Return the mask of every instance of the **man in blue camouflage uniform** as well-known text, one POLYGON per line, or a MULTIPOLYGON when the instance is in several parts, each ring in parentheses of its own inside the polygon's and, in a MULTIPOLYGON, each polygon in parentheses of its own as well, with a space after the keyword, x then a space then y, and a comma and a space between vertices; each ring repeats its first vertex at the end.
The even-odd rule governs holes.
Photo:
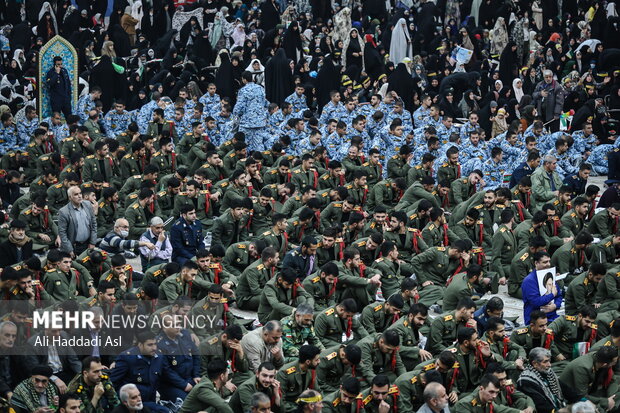
POLYGON ((615 147, 611 144, 602 144, 594 148, 588 159, 588 161, 592 166, 594 174, 592 175, 607 175, 609 171, 608 168, 608 155, 615 147))
POLYGON ((141 134, 146 134, 149 124, 152 118, 153 111, 159 107, 159 101, 161 97, 158 92, 154 92, 152 96, 152 100, 148 103, 143 106, 139 111, 137 116, 136 123, 138 124, 139 130, 141 134))
POLYGON ((223 104, 220 112, 213 116, 215 120, 219 134, 221 135, 222 143, 230 138, 230 135, 232 131, 233 120, 232 113, 232 107, 228 104, 223 104))
POLYGON ((206 116, 213 116, 220 111, 220 96, 216 92, 216 86, 214 83, 210 83, 207 87, 207 92, 203 96, 199 98, 199 103, 203 104, 203 114, 206 116))
POLYGON ((571 156, 582 156, 585 161, 589 156, 598 141, 598 137, 593 133, 593 127, 591 123, 587 122, 583 124, 583 129, 573 132, 572 137, 574 142, 569 151, 571 154, 571 156))
POLYGON ((285 102, 291 104, 293 112, 297 114, 302 112, 308 108, 306 100, 306 96, 304 95, 305 89, 304 85, 298 84, 295 89, 294 93, 288 96, 285 100, 285 102))
POLYGON ((499 147, 494 147, 491 151, 491 158, 484 162, 482 166, 482 170, 484 174, 484 180, 486 183, 486 189, 495 189, 503 185, 504 176, 509 167, 503 160, 503 150, 499 147))
POLYGON ((114 104, 114 108, 109 111, 104 117, 103 122, 107 138, 115 138, 122 133, 126 131, 131 121, 131 116, 127 110, 126 112, 124 101, 120 100, 116 100, 114 104))
POLYGON ((487 160, 490 154, 487 143, 481 140, 479 130, 475 129, 469 133, 469 139, 462 144, 460 153, 462 161, 462 175, 469 175, 473 170, 482 168, 482 163, 487 160))
POLYGON ((479 130, 480 126, 478 122, 479 118, 478 114, 475 112, 471 112, 468 117, 468 121, 460 127, 460 133, 461 139, 464 143, 469 137, 472 131, 479 130))
POLYGON ((418 146, 414 152, 414 156, 413 165, 417 165, 421 162, 422 158, 425 153, 429 153, 433 155, 437 160, 441 155, 439 151, 440 145, 438 138, 435 136, 431 136, 428 140, 425 145, 418 146))
POLYGON ((90 89, 90 92, 83 96, 79 98, 77 103, 75 112, 80 118, 80 123, 82 124, 88 119, 88 115, 89 111, 96 108, 96 101, 101 98, 102 91, 100 87, 95 86, 90 89))
POLYGON ((68 125, 63 121, 60 112, 53 112, 51 117, 45 119, 42 121, 48 123, 49 126, 48 130, 52 132, 53 136, 57 143, 59 143, 68 137, 70 134, 68 125))
POLYGON ((268 102, 265 97, 265 92, 263 88, 253 82, 252 73, 245 71, 242 75, 242 79, 244 86, 239 90, 238 95, 237 102, 232 113, 239 118, 239 131, 245 134, 248 147, 248 151, 260 151, 264 150, 264 142, 268 141, 269 137, 266 131, 267 121, 267 108, 268 102))
POLYGON ((430 108, 432 104, 432 98, 428 95, 423 95, 421 101, 421 106, 414 112, 413 116, 414 126, 417 128, 423 127, 426 122, 426 118, 430 116, 430 108))
POLYGON ((525 152, 523 147, 518 147, 517 134, 514 132, 508 132, 505 137, 500 144, 500 146, 503 152, 503 161, 507 166, 510 171, 511 171, 525 159, 525 152))
POLYGON ((329 119, 338 119, 340 118, 339 114, 344 108, 340 102, 341 98, 339 91, 330 91, 330 101, 324 106, 321 114, 319 119, 321 124, 326 124, 329 119))
MULTIPOLYGON (((13 115, 9 112, 4 112, 0 118, 0 152, 3 156, 7 152, 14 149, 18 148, 17 129, 13 121, 13 115)), ((25 142, 23 145, 19 145, 20 149, 24 147, 29 143, 25 142)))
POLYGON ((403 101, 399 99, 395 102, 393 110, 387 114, 385 122, 388 125, 390 125, 394 119, 401 119, 403 128, 403 132, 405 136, 413 133, 412 118, 411 113, 404 108, 403 101))
MULTIPOLYGON (((568 176, 575 175, 578 171, 578 166, 574 166, 574 159, 570 156, 568 151, 569 145, 564 138, 559 138, 555 143, 555 149, 549 151, 548 154, 554 156, 557 160, 557 167, 556 171, 560 176, 561 180, 568 176)), ((569 137, 571 136, 566 136, 566 138, 573 139, 569 137)), ((578 162, 582 159, 579 157, 578 162)))
POLYGON ((371 96, 369 103, 358 105, 358 114, 363 115, 368 119, 377 111, 381 111, 381 96, 377 94, 371 96))
POLYGON ((338 119, 344 121, 349 128, 352 124, 353 120, 357 115, 356 104, 352 98, 348 98, 345 102, 343 109, 337 112, 339 117, 338 119))
POLYGON ((342 159, 340 150, 342 146, 348 146, 345 141, 346 135, 347 126, 345 122, 339 121, 336 126, 336 130, 327 137, 324 142, 324 145, 326 148, 330 159, 340 160, 342 159))
POLYGON ((185 108, 176 108, 174 118, 174 135, 175 139, 178 139, 188 132, 191 132, 191 121, 185 117, 185 108))
POLYGON ((35 108, 32 106, 27 106, 24 110, 24 117, 18 119, 17 124, 18 140, 24 144, 29 143, 33 135, 35 130, 39 127, 39 119, 36 112, 35 108))
POLYGON ((441 125, 437 127, 437 137, 439 138, 442 145, 446 145, 449 141, 450 136, 454 133, 459 134, 459 129, 453 125, 453 117, 447 115, 442 118, 441 125))
POLYGON ((296 155, 300 156, 305 153, 310 153, 320 145, 321 145, 321 140, 322 136, 320 130, 312 130, 309 135, 301 140, 298 145, 298 149, 296 155))

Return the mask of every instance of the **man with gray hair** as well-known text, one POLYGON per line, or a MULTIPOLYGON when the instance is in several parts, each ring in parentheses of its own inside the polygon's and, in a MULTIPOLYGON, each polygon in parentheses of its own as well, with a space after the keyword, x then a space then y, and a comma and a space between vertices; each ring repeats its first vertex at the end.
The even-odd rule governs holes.
POLYGON ((424 403, 416 413, 450 413, 448 395, 445 388, 441 383, 431 382, 426 385, 423 393, 424 403))
POLYGON ((22 375, 23 368, 19 366, 24 362, 22 357, 14 354, 18 354, 14 349, 17 336, 17 328, 16 324, 10 321, 3 321, 0 325, 0 398, 10 399, 14 388, 26 377, 22 375))
POLYGON ((246 355, 249 365, 251 371, 255 372, 259 365, 264 362, 271 362, 278 369, 284 365, 284 359, 282 337, 283 334, 280 322, 274 320, 268 322, 262 327, 254 330, 243 336, 241 343, 243 351, 246 355))
POLYGON ((138 247, 145 247, 145 249, 154 250, 155 248, 155 244, 147 240, 145 241, 141 239, 140 241, 126 239, 129 235, 129 224, 126 218, 118 218, 115 222, 113 230, 107 234, 102 240, 100 244, 101 249, 111 254, 125 254, 138 247))
POLYGON ((119 396, 121 404, 114 409, 112 413, 128 413, 145 411, 145 412, 150 410, 144 408, 140 392, 136 385, 131 383, 129 383, 122 386, 119 391, 119 396))
POLYGON ((594 405, 591 401, 587 400, 585 401, 581 401, 574 404, 571 408, 571 413, 596 413, 597 410, 595 405, 594 405))
POLYGON ((87 249, 93 249, 97 239, 97 224, 96 217, 93 211, 92 204, 88 201, 83 201, 80 186, 72 186, 67 190, 69 203, 60 209, 58 215, 58 230, 61 242, 60 249, 70 254, 71 258, 75 258, 87 249))
POLYGON ((550 350, 540 347, 535 347, 530 352, 528 357, 529 363, 521 374, 517 382, 518 390, 524 393, 534 401, 537 413, 549 413, 560 410, 565 404, 558 376, 551 368, 551 354, 550 350))
POLYGON ((164 222, 162 218, 155 216, 150 221, 150 227, 142 235, 139 240, 140 243, 144 243, 144 245, 139 248, 143 272, 144 271, 153 266, 169 262, 172 256, 172 246, 168 236, 166 234, 164 227, 164 222), (154 248, 150 248, 149 245, 154 245, 154 248))
POLYGON ((532 192, 535 202, 542 204, 554 200, 558 195, 559 189, 562 185, 562 181, 559 175, 556 171, 557 165, 557 158, 552 155, 546 155, 543 159, 543 163, 535 170, 531 176, 532 188, 532 192))
POLYGON ((283 336, 283 353, 286 358, 285 362, 290 362, 298 359, 299 349, 302 345, 307 344, 316 346, 322 351, 326 349, 316 335, 313 326, 313 320, 314 310, 312 305, 305 303, 298 305, 291 315, 286 317, 281 320, 283 336))
MULTIPOLYGON (((258 392, 253 394, 251 399, 250 406, 250 413, 272 413, 271 406, 271 402, 269 398, 263 392, 258 392)), ((588 413, 587 411, 582 413, 588 413)))
POLYGON ((555 133, 559 128, 559 119, 562 111, 566 93, 562 86, 554 78, 554 73, 550 70, 545 70, 543 73, 544 80, 536 85, 535 89, 532 95, 533 99, 533 103, 536 107, 538 113, 542 118, 543 122, 548 123, 548 128, 555 133))

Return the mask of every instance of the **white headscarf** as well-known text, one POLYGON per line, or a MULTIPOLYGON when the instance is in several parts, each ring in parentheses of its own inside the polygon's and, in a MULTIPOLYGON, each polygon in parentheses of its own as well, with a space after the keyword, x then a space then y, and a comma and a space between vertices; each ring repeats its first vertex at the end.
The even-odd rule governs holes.
POLYGON ((139 22, 135 25, 136 30, 141 28, 141 21, 143 17, 143 13, 142 2, 138 1, 136 1, 132 4, 131 9, 131 16, 139 22))
POLYGON ((253 59, 250 63, 246 68, 245 70, 250 72, 253 73, 261 73, 265 71, 265 69, 259 59, 253 59), (256 62, 258 62, 260 66, 259 70, 255 70, 252 65, 256 62))
POLYGON ((411 40, 409 34, 406 21, 404 18, 400 18, 392 31, 392 35, 390 47, 390 61, 396 64, 400 63, 406 57, 413 57, 411 40))
POLYGON ((246 36, 244 29, 244 25, 242 24, 238 24, 232 34, 232 38, 234 42, 233 46, 231 47, 235 47, 239 46, 243 47, 246 36))
MULTIPOLYGON (((41 20, 46 12, 49 12, 54 26, 55 32, 57 34, 59 34, 58 29, 56 18, 55 14, 49 2, 45 2, 40 10, 38 20, 41 20)), ((39 32, 37 34, 40 36, 39 32)))
POLYGON ((515 78, 512 83, 512 87, 514 92, 515 97, 520 104, 520 102, 524 94, 522 87, 522 80, 519 78, 515 78), (521 87, 517 87, 517 82, 521 82, 521 87))
MULTIPOLYGON (((349 35, 345 40, 343 49, 342 53, 342 57, 343 67, 347 68, 346 57, 347 51, 351 41, 351 34, 354 30, 357 34, 356 40, 358 43, 360 52, 364 52, 364 45, 360 36, 359 31, 355 28, 354 28, 349 31, 349 35)), ((362 65, 361 70, 364 70, 364 66, 363 59, 362 60, 362 65)))

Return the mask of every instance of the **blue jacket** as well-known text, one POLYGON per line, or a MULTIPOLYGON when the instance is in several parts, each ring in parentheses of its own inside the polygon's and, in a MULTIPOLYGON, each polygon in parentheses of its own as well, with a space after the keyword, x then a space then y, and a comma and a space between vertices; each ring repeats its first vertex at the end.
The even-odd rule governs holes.
POLYGON ((141 394, 143 402, 156 402, 156 390, 160 387, 160 383, 163 377, 170 378, 170 370, 167 358, 159 352, 153 357, 142 356, 138 347, 132 347, 117 357, 115 366, 110 375, 110 379, 118 392, 124 384, 132 383, 137 386, 141 394))
MULTIPOLYGON (((556 287, 558 291, 558 295, 554 298, 553 294, 540 295, 536 271, 532 271, 522 282, 522 291, 524 306, 524 320, 526 325, 528 325, 530 321, 530 315, 532 311, 539 310, 541 306, 543 306, 553 301, 556 305, 558 310, 561 306, 563 298, 561 289, 556 282, 556 287)), ((558 317, 557 312, 555 311, 547 313, 548 322, 550 323, 558 317)))
POLYGON ((190 224, 182 218, 179 218, 171 228, 170 233, 170 241, 173 249, 172 256, 173 261, 178 262, 181 266, 186 261, 195 256, 198 249, 204 248, 201 222, 197 220, 192 224, 190 224))
POLYGON ((198 349, 192 340, 189 330, 183 329, 180 336, 177 338, 176 342, 168 338, 163 331, 157 336, 158 349, 168 360, 170 370, 168 379, 166 381, 171 385, 180 389, 184 390, 188 383, 194 385, 193 378, 200 377, 200 355, 198 349))

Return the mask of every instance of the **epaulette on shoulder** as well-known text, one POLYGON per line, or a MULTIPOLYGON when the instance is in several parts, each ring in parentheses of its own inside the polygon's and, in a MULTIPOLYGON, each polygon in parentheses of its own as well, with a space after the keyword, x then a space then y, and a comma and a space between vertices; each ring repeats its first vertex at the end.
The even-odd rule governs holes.
POLYGON ((63 184, 61 183, 54 185, 54 188, 58 189, 62 188, 63 184))
POLYGON ((135 209, 137 209, 141 206, 138 204, 133 204, 132 208, 135 209))
POLYGON ((35 147, 36 146, 35 142, 33 142, 29 144, 28 147, 35 147))
POLYGON ((317 276, 311 279, 312 284, 313 283, 317 283, 321 280, 320 276, 317 276))
POLYGON ((328 360, 331 360, 335 358, 337 356, 337 352, 333 352, 326 356, 327 361, 328 360))
POLYGON ((529 253, 527 252, 523 254, 520 258, 521 261, 525 261, 529 256, 529 253))
POLYGON ((218 337, 215 337, 208 341, 209 344, 212 345, 217 343, 219 339, 218 337))
POLYGON ((397 386, 396 385, 392 385, 389 390, 388 393, 389 394, 394 394, 398 395, 399 394, 399 390, 397 386))
POLYGON ((504 233, 505 231, 506 233, 507 229, 506 227, 502 227, 500 230, 500 232, 504 233))
POLYGON ((286 370, 286 374, 291 375, 289 374, 293 374, 296 370, 296 367, 294 366, 290 367, 290 368, 286 370))
POLYGON ((159 151, 155 152, 153 155, 154 157, 162 155, 161 154, 161 152, 159 151))
POLYGON ((528 328, 521 328, 523 329, 519 329, 515 332, 518 334, 524 334, 528 332, 528 328))
POLYGON ((127 196, 129 197, 127 198, 131 199, 135 199, 139 196, 138 195, 137 193, 133 193, 127 196))
POLYGON ((434 224, 430 224, 428 228, 429 230, 433 230, 435 229, 435 225, 434 224))
POLYGON ((415 376, 411 378, 410 381, 411 384, 415 384, 416 383, 418 378, 416 377, 418 376, 415 376))
POLYGON ((159 197, 162 197, 166 195, 167 192, 164 190, 165 191, 161 191, 157 193, 158 198, 159 197))
POLYGON ((548 328, 545 332, 545 333, 550 335, 554 335, 554 334, 553 330, 549 329, 548 328))
POLYGON ((450 314, 448 315, 447 315, 443 317, 444 321, 451 321, 454 317, 454 316, 450 314))
POLYGON ((28 209, 23 212, 25 215, 30 215, 32 211, 30 210, 32 209, 28 209))
POLYGON ((378 258, 374 261, 377 262, 383 262, 384 258, 382 257, 378 258))
POLYGON ((342 203, 337 203, 333 204, 333 207, 338 208, 342 208, 342 203))
POLYGON ((363 400, 363 404, 366 405, 371 402, 373 397, 372 394, 370 394, 365 398, 363 400))
POLYGON ((366 246, 366 241, 361 241, 356 244, 358 247, 362 247, 366 246))
POLYGON ((93 155, 89 155, 85 158, 89 159, 93 159, 96 157, 93 155))
POLYGON ((236 157, 236 153, 234 152, 228 155, 231 159, 232 158, 236 157))
POLYGON ((483 204, 479 204, 479 205, 473 207, 476 209, 482 209, 484 205, 483 204))
POLYGON ((473 253, 478 254, 483 252, 483 248, 479 247, 478 248, 474 248, 470 251, 473 253))
POLYGON ((437 247, 435 248, 439 251, 444 251, 447 249, 444 247, 437 247))
POLYGON ((369 162, 366 162, 361 165, 363 166, 369 166, 370 165, 369 162))
POLYGON ((436 365, 434 362, 432 363, 431 363, 423 367, 424 372, 425 371, 429 371, 435 369, 436 365))
POLYGON ((330 308, 326 310, 325 309, 324 314, 328 315, 328 316, 333 314, 335 312, 334 308, 330 308))
POLYGON ((260 264, 257 266, 257 270, 261 270, 265 269, 265 268, 264 264, 260 264))
POLYGON ((395 155, 390 158, 392 159, 397 159, 400 157, 397 155, 395 155))
POLYGON ((443 167, 448 167, 449 166, 448 163, 444 163, 440 166, 443 167))
POLYGON ((593 323, 590 328, 594 330, 597 330, 598 329, 598 325, 593 323))
POLYGON ((380 304, 378 305, 373 308, 375 312, 379 311, 384 308, 383 307, 383 306, 384 305, 380 304))
POLYGON ((576 316, 566 315, 565 314, 565 319, 568 321, 576 321, 576 316))
POLYGON ((135 175, 133 176, 132 177, 132 178, 137 179, 142 179, 142 176, 140 175, 135 175))
MULTIPOLYGON (((240 243, 236 246, 240 249, 246 249, 246 245, 242 243, 240 243)), ((263 235, 265 235, 264 233, 263 235)))
POLYGON ((123 159, 130 159, 132 155, 131 154, 130 152, 128 155, 127 153, 124 157, 123 155, 123 159))

